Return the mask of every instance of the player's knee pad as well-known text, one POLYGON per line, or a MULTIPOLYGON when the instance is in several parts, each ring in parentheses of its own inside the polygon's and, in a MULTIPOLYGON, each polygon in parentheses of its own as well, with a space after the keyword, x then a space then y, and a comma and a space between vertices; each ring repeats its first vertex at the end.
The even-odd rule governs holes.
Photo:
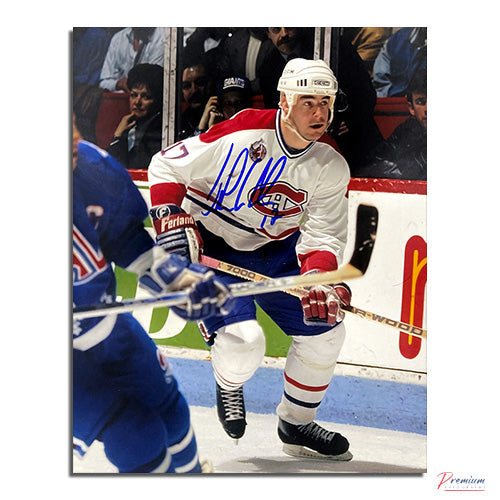
POLYGON ((320 335, 308 336, 294 336, 289 355, 294 355, 301 359, 304 363, 307 363, 322 366, 329 366, 336 363, 345 339, 345 327, 342 322, 334 328, 320 335))
POLYGON ((255 320, 250 320, 228 325, 217 331, 217 335, 211 351, 212 360, 215 376, 219 384, 227 389, 235 388, 240 386, 250 379, 260 365, 265 354, 265 338, 263 330, 255 320))

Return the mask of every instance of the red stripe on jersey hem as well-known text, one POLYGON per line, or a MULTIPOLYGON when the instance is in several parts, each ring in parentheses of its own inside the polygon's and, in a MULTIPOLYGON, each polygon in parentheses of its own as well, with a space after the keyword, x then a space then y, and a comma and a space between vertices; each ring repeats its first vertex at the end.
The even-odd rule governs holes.
POLYGON ((150 190, 151 203, 153 207, 154 206, 162 204, 173 204, 180 206, 185 196, 186 192, 186 188, 184 185, 175 183, 161 183, 150 186, 150 190))
POLYGON ((270 239, 275 240, 279 240, 284 239, 294 233, 300 228, 296 227, 295 228, 291 228, 287 230, 286 230, 278 235, 272 235, 262 228, 256 228, 257 231, 262 233, 267 237, 270 239))
POLYGON ((304 254, 299 254, 298 258, 301 263, 301 275, 313 270, 324 271, 330 271, 338 269, 338 263, 335 255, 328 251, 323 250, 319 250, 304 254))
POLYGON ((311 392, 320 392, 324 391, 328 388, 329 384, 328 384, 321 386, 310 386, 303 384, 302 384, 288 376, 286 372, 285 372, 284 376, 286 381, 295 387, 300 388, 298 389, 305 390, 311 392))

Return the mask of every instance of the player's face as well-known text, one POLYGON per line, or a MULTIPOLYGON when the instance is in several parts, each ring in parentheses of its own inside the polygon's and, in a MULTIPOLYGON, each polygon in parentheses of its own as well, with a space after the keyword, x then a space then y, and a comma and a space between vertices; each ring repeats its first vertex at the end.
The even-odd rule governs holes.
POLYGON ((152 95, 144 84, 142 85, 138 85, 132 88, 129 96, 130 110, 138 119, 145 118, 152 114, 155 106, 155 101, 152 95))
POLYGON ((425 128, 427 128, 427 95, 422 93, 412 93, 412 101, 409 107, 409 111, 412 116, 425 128))
POLYGON ((311 142, 317 140, 323 135, 327 128, 329 115, 330 104, 332 97, 325 95, 300 95, 293 106, 289 118, 289 120, 302 137, 311 142))

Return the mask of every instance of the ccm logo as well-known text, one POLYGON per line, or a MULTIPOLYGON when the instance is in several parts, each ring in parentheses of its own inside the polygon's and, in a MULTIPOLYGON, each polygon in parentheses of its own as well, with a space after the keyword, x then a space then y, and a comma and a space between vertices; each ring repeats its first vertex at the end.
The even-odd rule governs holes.
POLYGON ((330 86, 330 82, 327 80, 314 80, 313 83, 313 85, 318 86, 328 87, 330 86))

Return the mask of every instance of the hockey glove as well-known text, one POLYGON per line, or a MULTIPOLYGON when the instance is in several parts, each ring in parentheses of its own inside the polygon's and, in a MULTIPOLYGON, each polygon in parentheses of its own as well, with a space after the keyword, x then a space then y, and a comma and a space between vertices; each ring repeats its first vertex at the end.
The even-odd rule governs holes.
POLYGON ((311 325, 325 324, 334 325, 341 322, 344 318, 345 314, 340 307, 341 304, 350 304, 351 296, 351 292, 349 288, 346 284, 343 283, 332 286, 322 285, 316 286, 310 289, 308 295, 301 298, 304 315, 304 324, 311 325))
POLYGON ((197 263, 203 246, 201 236, 199 232, 194 218, 179 207, 171 204, 166 204, 154 207, 150 211, 150 215, 157 235, 156 240, 157 244, 169 253, 175 253, 187 258, 190 262, 197 263))
POLYGON ((172 310, 180 317, 189 321, 204 319, 210 316, 225 314, 231 310, 233 303, 229 290, 219 281, 215 278, 214 273, 204 266, 197 264, 190 264, 188 260, 176 254, 171 254, 158 261, 146 272, 139 279, 140 286, 155 295, 163 293, 188 289, 189 293, 186 304, 179 306, 173 306, 172 310))

